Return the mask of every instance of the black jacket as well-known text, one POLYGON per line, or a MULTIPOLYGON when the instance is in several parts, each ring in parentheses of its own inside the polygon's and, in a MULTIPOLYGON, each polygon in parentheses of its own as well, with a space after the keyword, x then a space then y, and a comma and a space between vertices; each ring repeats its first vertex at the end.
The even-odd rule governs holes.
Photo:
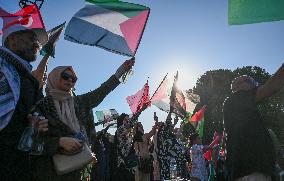
POLYGON ((11 61, 10 63, 15 67, 20 77, 20 96, 13 115, 9 123, 0 133, 0 181, 11 180, 31 180, 31 172, 30 165, 29 156, 27 152, 23 152, 17 149, 18 144, 22 134, 24 130, 28 125, 27 116, 30 111, 37 101, 39 101, 43 96, 39 88, 39 84, 37 80, 25 69, 18 63, 11 61))

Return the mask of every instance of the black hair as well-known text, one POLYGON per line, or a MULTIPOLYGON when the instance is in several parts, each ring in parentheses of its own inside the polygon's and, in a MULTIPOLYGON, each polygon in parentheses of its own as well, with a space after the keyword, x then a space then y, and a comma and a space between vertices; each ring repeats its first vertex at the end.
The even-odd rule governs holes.
POLYGON ((190 141, 190 144, 193 145, 193 143, 197 138, 199 135, 199 134, 195 132, 196 133, 192 133, 189 137, 190 141))
MULTIPOLYGON (((135 134, 133 138, 133 142, 143 142, 143 138, 142 138, 144 134, 139 130, 137 125, 136 124, 135 130, 135 134)), ((139 124, 138 122, 137 124, 139 124)))
POLYGON ((117 128, 118 128, 123 125, 123 121, 125 117, 130 116, 128 114, 124 113, 122 113, 117 119, 117 128))

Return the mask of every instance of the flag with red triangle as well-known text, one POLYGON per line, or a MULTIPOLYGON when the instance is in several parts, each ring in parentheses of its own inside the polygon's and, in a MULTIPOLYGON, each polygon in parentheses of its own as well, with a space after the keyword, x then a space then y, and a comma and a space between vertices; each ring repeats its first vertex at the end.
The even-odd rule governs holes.
POLYGON ((127 101, 133 114, 135 114, 142 110, 142 108, 144 108, 150 106, 149 91, 148 80, 147 82, 143 87, 143 88, 133 95, 127 97, 127 101))
POLYGON ((67 26, 65 33, 65 39, 73 42, 87 45, 96 46, 100 47, 109 51, 129 56, 135 56, 137 49, 143 34, 150 11, 149 8, 141 5, 124 2, 117 0, 87 0, 85 7, 80 10, 73 16, 71 20, 67 26))
POLYGON ((206 106, 205 104, 202 108, 191 117, 191 121, 193 122, 197 122, 201 120, 204 116, 205 111, 206 107, 206 106))
POLYGON ((151 99, 151 103, 163 111, 168 112, 170 111, 170 107, 172 106, 172 112, 176 114, 183 119, 187 117, 188 117, 189 112, 191 113, 194 109, 196 105, 196 103, 191 101, 191 100, 186 97, 182 90, 178 89, 177 86, 173 86, 173 80, 168 79, 166 75, 153 95, 151 99), (172 92, 173 87, 175 89, 173 93, 174 93, 172 102, 170 99, 172 92))

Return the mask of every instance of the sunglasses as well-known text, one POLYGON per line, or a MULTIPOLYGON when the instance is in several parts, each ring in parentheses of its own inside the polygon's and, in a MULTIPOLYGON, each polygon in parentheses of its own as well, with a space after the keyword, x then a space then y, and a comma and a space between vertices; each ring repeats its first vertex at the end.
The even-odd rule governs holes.
POLYGON ((76 77, 65 72, 62 72, 61 74, 61 78, 65 80, 67 80, 71 79, 73 84, 74 83, 77 81, 77 77, 76 77))

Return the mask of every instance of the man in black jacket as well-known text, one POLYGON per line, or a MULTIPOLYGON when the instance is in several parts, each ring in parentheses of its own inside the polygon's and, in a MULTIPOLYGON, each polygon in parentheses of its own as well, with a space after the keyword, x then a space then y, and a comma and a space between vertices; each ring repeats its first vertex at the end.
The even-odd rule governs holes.
POLYGON ((263 120, 257 108, 257 103, 262 100, 271 96, 279 91, 284 85, 284 63, 277 72, 263 85, 258 87, 254 79, 246 75, 235 78, 232 82, 231 86, 233 94, 228 98, 226 100, 224 104, 224 124, 227 137, 226 147, 227 153, 226 163, 230 171, 231 180, 236 180, 240 181, 245 180, 269 181, 272 179, 275 165, 275 154, 273 145, 268 132, 263 122, 263 120))
MULTIPOLYGON (((31 177, 31 171, 29 157, 28 153, 17 149, 17 147, 24 129, 29 125, 29 121, 27 117, 35 103, 43 96, 39 89, 39 82, 32 76, 31 71, 32 67, 29 63, 36 60, 37 54, 42 44, 46 42, 48 38, 47 34, 44 28, 34 29, 29 29, 25 26, 21 24, 14 24, 5 29, 4 34, 2 38, 3 46, 0 47, 0 181, 11 180, 33 180, 31 177)), ((48 126, 47 120, 44 120, 39 123, 39 131, 46 131, 48 126)))

